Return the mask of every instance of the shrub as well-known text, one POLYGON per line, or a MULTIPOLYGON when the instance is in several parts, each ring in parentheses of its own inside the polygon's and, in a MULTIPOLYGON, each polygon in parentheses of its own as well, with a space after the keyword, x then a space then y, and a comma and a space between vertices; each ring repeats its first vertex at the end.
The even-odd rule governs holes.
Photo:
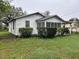
POLYGON ((63 37, 64 33, 64 28, 59 29, 61 30, 61 34, 63 37))
POLYGON ((21 37, 27 37, 31 36, 33 29, 31 28, 19 28, 19 31, 21 35, 21 37))
POLYGON ((38 28, 38 35, 42 37, 54 37, 56 33, 56 28, 38 28))
POLYGON ((69 34, 69 29, 68 28, 64 28, 64 32, 65 34, 69 34))
POLYGON ((38 28, 38 35, 42 37, 47 36, 46 31, 47 31, 46 28, 38 28))
POLYGON ((47 36, 50 37, 55 36, 56 32, 57 29, 55 28, 47 28, 47 36))
POLYGON ((69 34, 69 29, 67 28, 59 28, 58 27, 57 32, 61 34, 59 35, 69 34))
POLYGON ((0 31, 8 31, 8 28, 6 27, 0 27, 0 31))
POLYGON ((0 31, 2 31, 2 26, 0 24, 0 31))

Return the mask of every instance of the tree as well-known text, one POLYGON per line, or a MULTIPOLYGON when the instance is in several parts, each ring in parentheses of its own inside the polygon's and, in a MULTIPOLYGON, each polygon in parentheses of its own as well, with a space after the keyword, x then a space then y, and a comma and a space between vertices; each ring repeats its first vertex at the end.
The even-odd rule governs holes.
POLYGON ((4 17, 8 12, 10 12, 11 7, 9 2, 6 0, 0 0, 0 18, 4 17))
POLYGON ((13 0, 0 0, 0 18, 7 26, 8 24, 8 22, 12 19, 16 17, 23 16, 21 15, 26 15, 25 12, 24 13, 21 7, 15 7, 10 5, 10 2, 13 0))
POLYGON ((2 18, 5 20, 3 21, 7 26, 8 24, 8 22, 14 18, 17 17, 21 16, 26 15, 26 12, 23 12, 22 8, 20 7, 11 6, 11 8, 9 12, 7 13, 6 17, 2 18))
POLYGON ((9 14, 14 17, 18 17, 21 16, 26 15, 25 12, 24 13, 21 7, 16 7, 12 6, 12 7, 9 14))

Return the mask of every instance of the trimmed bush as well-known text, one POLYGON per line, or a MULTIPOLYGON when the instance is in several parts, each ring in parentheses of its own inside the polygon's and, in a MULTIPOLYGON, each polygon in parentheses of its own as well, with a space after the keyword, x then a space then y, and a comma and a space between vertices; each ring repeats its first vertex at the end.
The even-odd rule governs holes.
POLYGON ((38 35, 42 37, 54 37, 56 34, 56 30, 58 29, 54 28, 38 28, 38 35))
POLYGON ((19 36, 24 37, 30 37, 32 34, 33 28, 19 28, 19 31, 21 35, 19 36))

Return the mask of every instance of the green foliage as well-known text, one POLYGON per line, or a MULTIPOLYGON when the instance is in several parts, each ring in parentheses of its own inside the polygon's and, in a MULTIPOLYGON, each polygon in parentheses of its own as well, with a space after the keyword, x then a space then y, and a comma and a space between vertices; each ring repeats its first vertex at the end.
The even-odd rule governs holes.
POLYGON ((6 14, 10 12, 11 7, 9 2, 4 0, 0 0, 0 18, 5 16, 6 14))
POLYGON ((0 29, 2 29, 2 26, 0 24, 0 29))
POLYGON ((42 37, 54 37, 56 33, 56 28, 38 28, 38 35, 42 37))
POLYGON ((8 29, 5 25, 4 27, 0 26, 0 31, 8 31, 8 29))
POLYGON ((31 28, 19 28, 19 31, 22 37, 27 37, 31 36, 33 29, 31 28))
POLYGON ((67 28, 65 28, 64 31, 66 34, 69 34, 69 29, 67 28))
POLYGON ((58 27, 57 32, 61 34, 59 35, 69 34, 69 29, 67 28, 59 28, 58 27))

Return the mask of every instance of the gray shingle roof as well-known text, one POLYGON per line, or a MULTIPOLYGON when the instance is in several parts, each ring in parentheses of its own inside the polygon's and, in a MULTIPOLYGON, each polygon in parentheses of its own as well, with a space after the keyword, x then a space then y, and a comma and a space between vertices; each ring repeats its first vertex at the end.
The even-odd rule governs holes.
POLYGON ((8 22, 10 22, 14 20, 15 20, 26 17, 37 14, 43 16, 41 17, 45 17, 45 16, 38 12, 30 14, 29 15, 25 15, 17 17, 16 17, 13 19, 8 22))

